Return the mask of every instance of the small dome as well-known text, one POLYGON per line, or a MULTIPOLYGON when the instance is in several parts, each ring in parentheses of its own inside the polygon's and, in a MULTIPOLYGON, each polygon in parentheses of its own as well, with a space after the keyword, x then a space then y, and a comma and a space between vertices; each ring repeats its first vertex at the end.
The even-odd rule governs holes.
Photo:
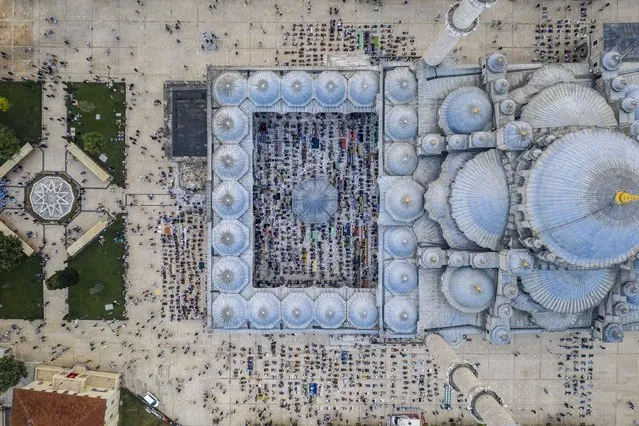
POLYGON ((456 268, 448 267, 442 276, 442 292, 451 306, 460 311, 466 313, 478 313, 487 309, 494 301, 496 289, 496 280, 487 269, 476 269, 468 267, 464 267, 456 268))
POLYGON ((384 201, 385 209, 395 221, 411 222, 423 214, 424 190, 419 184, 412 179, 408 178, 398 178, 390 185, 385 194, 384 201))
POLYGON ((301 71, 291 71, 284 75, 281 82, 282 92, 282 97, 289 106, 296 107, 304 106, 310 102, 313 96, 313 79, 309 73, 301 71))
POLYGON ((415 76, 409 69, 408 67, 398 67, 387 73, 385 79, 385 94, 392 102, 397 104, 410 102, 416 97, 417 91, 417 84, 415 76))
POLYGON ((404 176, 412 175, 417 166, 418 158, 415 152, 415 149, 413 145, 407 142, 397 142, 390 144, 390 147, 386 150, 385 159, 385 166, 391 175, 404 176))
POLYGON ((496 150, 489 150, 479 154, 465 164, 457 174, 453 183, 450 201, 452 215, 460 230, 471 240, 483 247, 495 250, 499 249, 507 227, 510 204, 510 197, 506 174, 503 168, 500 153, 496 150))
POLYGON ((619 342, 623 341, 624 333, 622 325, 612 323, 606 326, 604 330, 604 342, 619 342))
POLYGON ((508 268, 510 272, 516 275, 523 275, 531 271, 535 264, 534 258, 532 254, 525 250, 510 250, 508 253, 508 268))
POLYGON ((238 180, 249 171, 249 158, 247 152, 238 145, 221 145, 215 149, 213 156, 213 170, 217 176, 224 180, 238 180))
POLYGON ((325 107, 335 107, 340 105, 346 98, 347 85, 345 77, 341 73, 334 71, 323 71, 317 78, 315 82, 315 94, 318 102, 325 107))
POLYGON ((370 293, 360 292, 356 293, 348 299, 347 308, 347 318, 353 327, 361 329, 369 329, 374 327, 378 322, 378 311, 374 295, 370 293))
POLYGON ((608 51, 603 54, 601 59, 601 63, 604 68, 609 71, 613 71, 618 70, 622 61, 623 57, 619 52, 615 51, 608 51))
POLYGON ((487 66, 490 71, 494 73, 501 73, 505 71, 508 65, 507 60, 505 55, 500 53, 493 53, 488 57, 487 62, 487 66))
POLYGON ((547 309, 555 312, 570 313, 576 313, 584 311, 597 305, 603 300, 615 283, 616 271, 612 269, 586 270, 560 270, 536 269, 521 277, 522 285, 525 291, 529 293, 532 298, 547 309))
POLYGON ((532 137, 533 133, 532 126, 526 122, 520 121, 511 121, 505 125, 504 130, 505 145, 511 150, 524 150, 532 145, 532 137))
POLYGON ((497 345, 508 345, 511 341, 511 335, 509 330, 506 326, 500 325, 492 329, 490 334, 491 338, 491 343, 497 345))
POLYGON ((313 301, 307 294, 299 292, 294 292, 287 295, 282 301, 282 317, 286 328, 297 329, 301 329, 308 328, 313 320, 313 301))
POLYGON ((486 131, 492 128, 493 107, 488 94, 484 91, 476 87, 461 87, 450 92, 444 100, 439 110, 439 125, 446 134, 468 134, 479 131, 486 131))
POLYGON ((415 255, 417 244, 417 240, 415 234, 411 228, 407 226, 393 226, 386 228, 384 235, 384 247, 388 254, 397 258, 403 258, 415 255))
POLYGON ((348 79, 348 86, 349 98, 354 105, 361 107, 366 107, 374 105, 375 100, 378 90, 378 78, 377 73, 370 71, 357 71, 348 79))
POLYGON ((394 260, 384 267, 384 285, 385 289, 396 295, 404 295, 409 293, 416 289, 418 284, 418 276, 417 269, 415 265, 405 260, 394 260))
POLYGON ((215 255, 228 256, 236 256, 241 254, 248 248, 249 242, 249 231, 247 227, 238 220, 221 220, 212 230, 212 246, 215 255))
POLYGON ((509 91, 510 85, 510 83, 505 78, 501 78, 494 81, 494 88, 497 93, 501 94, 505 94, 509 91))
POLYGON ((402 105, 393 107, 386 115, 385 120, 385 127, 386 133, 393 141, 405 141, 410 140, 417 135, 417 114, 414 108, 407 106, 402 105))
POLYGON ((252 296, 248 303, 248 317, 253 328, 262 329, 270 329, 276 326, 280 322, 281 318, 280 308, 281 308, 279 299, 274 294, 266 292, 259 292, 252 296))
POLYGON ((235 106, 240 104, 246 97, 247 83, 246 79, 237 72, 225 72, 218 77, 215 82, 213 88, 213 94, 216 100, 221 105, 228 106, 235 106))
POLYGON ((239 143, 248 133, 248 120, 245 114, 237 107, 223 107, 216 112, 213 119, 213 133, 222 143, 239 143))
POLYGON ((247 303, 245 299, 238 294, 223 294, 218 295, 212 303, 211 308, 211 313, 213 321, 213 326, 217 328, 232 329, 236 329, 244 325, 245 325, 247 319, 246 315, 247 309, 247 303))
POLYGON ((249 282, 249 268, 247 264, 238 257, 228 256, 224 256, 219 258, 214 258, 211 276, 213 286, 221 292, 236 293, 240 292, 249 282))
POLYGON ((256 106, 261 107, 271 106, 278 101, 280 94, 280 87, 281 81, 278 75, 271 71, 259 71, 252 74, 251 75, 248 80, 248 95, 250 99, 256 106))
POLYGON ((603 96, 595 90, 576 83, 560 83, 546 88, 533 97, 521 110, 521 120, 529 123, 535 128, 581 126, 612 127, 618 125, 614 112, 603 96))
POLYGON ((314 317, 316 322, 323 328, 337 328, 341 326, 346 319, 346 303, 342 297, 337 293, 330 292, 326 292, 319 295, 315 301, 314 306, 314 317))
POLYGON ((415 332, 418 318, 418 311, 416 302, 412 299, 405 296, 394 297, 384 305, 384 322, 393 332, 405 334, 415 332))
POLYGON ((212 208, 218 215, 225 219, 236 219, 243 215, 247 210, 249 206, 249 195, 245 188, 237 181, 223 181, 214 188, 212 195, 212 208))

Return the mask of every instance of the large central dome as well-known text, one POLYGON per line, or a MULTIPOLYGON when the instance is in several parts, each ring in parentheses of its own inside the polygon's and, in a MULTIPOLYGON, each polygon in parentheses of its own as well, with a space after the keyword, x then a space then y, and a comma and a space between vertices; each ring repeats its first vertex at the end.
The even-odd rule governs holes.
POLYGON ((526 215, 534 232, 549 249, 568 263, 584 267, 605 267, 623 262, 639 251, 639 202, 618 203, 615 199, 618 192, 623 191, 635 194, 639 192, 639 144, 622 134, 606 130, 594 129, 570 133, 552 144, 535 163, 526 186, 526 215))

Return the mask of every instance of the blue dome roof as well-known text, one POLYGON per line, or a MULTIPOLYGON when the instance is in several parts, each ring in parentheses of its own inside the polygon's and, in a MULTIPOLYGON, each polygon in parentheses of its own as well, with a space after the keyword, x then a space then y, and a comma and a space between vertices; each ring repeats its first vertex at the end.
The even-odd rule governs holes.
POLYGON ((213 133, 218 139, 224 143, 239 143, 248 133, 248 120, 245 114, 237 107, 223 107, 216 112, 213 118, 213 133))
POLYGON ((323 223, 329 220, 336 212, 338 208, 338 191, 324 178, 311 178, 301 182, 293 189, 292 196, 292 208, 294 213, 302 220, 307 223, 323 223))
POLYGON ((496 279, 492 271, 485 269, 478 269, 467 267, 456 268, 448 267, 442 276, 442 292, 451 306, 460 311, 466 313, 476 313, 481 312, 488 308, 494 301, 496 289, 496 279))
POLYGON ((212 230, 212 247, 215 255, 230 256, 238 256, 248 248, 249 240, 249 231, 247 227, 238 220, 221 220, 212 230))
POLYGON ((281 308, 279 299, 274 294, 266 292, 259 292, 252 296, 248 303, 248 317, 253 328, 264 329, 269 329, 275 327, 280 322, 281 318, 280 308, 281 308))
POLYGON ((395 141, 405 141, 410 140, 417 135, 417 114, 415 109, 411 107, 403 105, 399 105, 392 108, 385 116, 385 129, 388 136, 395 141))
POLYGON ((639 203, 635 202, 624 205, 617 204, 614 199, 618 191, 638 192, 639 186, 639 144, 622 134, 600 129, 588 129, 568 134, 550 145, 537 160, 530 173, 525 190, 526 216, 535 235, 555 254, 570 264, 593 268, 609 266, 623 262, 639 251, 638 231, 639 227, 639 203))
POLYGON ((341 104, 346 98, 347 85, 345 77, 341 73, 334 71, 323 71, 317 78, 315 82, 315 92, 317 100, 323 107, 335 107, 341 104))
POLYGON ((354 105, 362 107, 365 107, 374 105, 375 100, 378 90, 378 78, 377 73, 370 71, 360 71, 355 73, 348 79, 348 86, 349 98, 354 105))
POLYGON ((405 260, 394 260, 384 267, 384 285, 385 289, 396 295, 402 295, 410 293, 417 288, 418 282, 418 276, 417 269, 415 265, 405 260))
POLYGON ((415 97, 417 93, 417 84, 415 76, 409 69, 408 67, 398 67, 388 72, 385 77, 385 94, 394 104, 406 103, 412 101, 415 97))
POLYGON ((555 312, 570 313, 578 313, 598 305, 604 298, 615 283, 616 271, 612 269, 584 270, 542 270, 536 269, 522 276, 521 280, 524 290, 529 293, 532 298, 547 309, 555 312))
POLYGON ((469 152, 451 152, 447 156, 442 165, 440 175, 438 179, 428 185, 428 189, 425 195, 425 207, 430 217, 440 225, 443 236, 450 247, 461 249, 475 249, 479 248, 476 244, 467 238, 459 229, 456 223, 452 217, 449 200, 451 189, 451 183, 459 170, 466 162, 473 158, 473 154, 469 152))
POLYGON ((282 301, 282 317, 286 328, 299 329, 308 328, 313 320, 313 301, 307 294, 299 292, 294 292, 287 295, 282 301))
MULTIPOLYGON (((628 87, 629 89, 626 93, 626 97, 630 97, 635 99, 639 101, 639 85, 631 85, 628 87)), ((639 108, 634 109, 634 116, 635 120, 639 120, 639 108)))
POLYGON ((384 305, 384 322, 393 332, 405 334, 415 332, 418 318, 418 311, 416 302, 411 298, 404 296, 394 297, 384 305))
POLYGON ((491 130, 492 124, 493 108, 488 94, 484 91, 476 87, 462 87, 454 90, 446 96, 439 110, 439 125, 446 134, 468 134, 479 131, 491 130))
POLYGON ((212 193, 212 208, 220 217, 227 219, 232 219, 237 218, 244 214, 249 206, 249 195, 245 188, 237 181, 223 181, 216 186, 212 193))
POLYGON ((273 71, 259 71, 252 74, 251 75, 248 80, 248 95, 251 101, 257 106, 271 106, 279 99, 280 93, 280 86, 281 80, 273 71))
POLYGON ((539 312, 533 312, 531 316, 534 322, 548 331, 563 331, 575 325, 579 317, 577 314, 553 312, 549 311, 541 311, 539 312))
POLYGON ((220 105, 238 105, 246 98, 247 80, 237 72, 225 72, 218 77, 215 82, 213 88, 213 94, 215 98, 220 105))
POLYGON ((247 264, 238 257, 228 256, 222 256, 224 257, 214 258, 211 275, 213 286, 221 292, 238 293, 249 283, 249 269, 247 264))
POLYGON ((384 208, 394 220, 404 222, 411 222, 416 219, 424 213, 423 204, 424 196, 424 188, 411 178, 396 178, 386 191, 384 199, 384 208))
POLYGON ((316 322, 323 328, 337 328, 341 326, 346 319, 346 303, 342 297, 338 293, 330 292, 326 292, 319 295, 315 301, 314 306, 314 317, 316 322))
POLYGON ((313 79, 309 73, 301 71, 291 71, 284 75, 281 83, 282 93, 282 97, 289 106, 298 107, 304 106, 310 102, 313 96, 313 79))
POLYGON ((353 327, 361 329, 369 329, 374 327, 378 322, 378 311, 374 295, 370 293, 360 292, 356 293, 348 299, 347 308, 347 318, 353 327))
POLYGON ((246 315, 247 309, 247 303, 245 299, 238 294, 223 294, 218 295, 212 303, 211 308, 211 313, 213 321, 213 326, 217 328, 234 329, 238 328, 244 325, 247 319, 246 315))
POLYGON ((392 257, 403 258, 411 256, 415 254, 417 246, 417 239, 411 227, 405 226, 392 226, 385 229, 384 234, 384 248, 392 257))
POLYGON ((249 158, 247 152, 238 145, 221 145, 216 148, 213 154, 213 170, 217 176, 224 180, 236 180, 242 177, 249 170, 249 158))
POLYGON ((497 150, 489 150, 479 154, 465 164, 457 174, 453 183, 450 201, 452 215, 459 229, 471 240, 483 247, 495 250, 499 249, 506 230, 510 206, 509 191, 506 175, 501 162, 501 156, 497 150))
POLYGON ((413 144, 406 142, 396 142, 390 144, 385 154, 385 167, 391 175, 402 176, 408 176, 413 174, 417 166, 418 158, 413 144))
POLYGON ((575 83, 559 83, 546 88, 533 97, 527 104, 522 107, 521 120, 529 123, 535 128, 577 126, 591 126, 606 127, 618 125, 613 110, 604 97, 594 89, 575 83))
POLYGON ((522 150, 527 148, 532 145, 532 139, 533 133, 532 127, 529 123, 521 121, 511 121, 504 126, 504 137, 507 148, 511 150, 522 150))

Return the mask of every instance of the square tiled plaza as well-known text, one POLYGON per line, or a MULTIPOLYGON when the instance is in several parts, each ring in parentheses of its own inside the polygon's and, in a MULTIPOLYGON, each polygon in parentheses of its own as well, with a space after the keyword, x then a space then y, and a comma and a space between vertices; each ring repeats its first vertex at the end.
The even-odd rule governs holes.
MULTIPOLYGON (((87 209, 73 220, 82 228, 96 222, 98 203, 115 212, 117 199, 127 206, 128 271, 126 276, 127 320, 111 323, 88 321, 64 323, 65 296, 45 291, 45 322, 0 320, 0 334, 21 359, 68 367, 80 361, 93 369, 122 372, 125 386, 137 393, 152 392, 161 400, 161 410, 185 425, 301 424, 383 424, 396 405, 422 408, 429 424, 475 424, 455 393, 452 411, 442 410, 443 376, 420 343, 356 345, 323 336, 258 336, 206 332, 205 320, 169 321, 161 317, 162 298, 149 297, 161 282, 160 234, 155 232, 156 218, 176 213, 165 182, 157 177, 158 170, 169 172, 170 165, 159 142, 149 137, 165 126, 163 96, 164 81, 206 81, 206 66, 273 66, 302 61, 313 66, 325 52, 314 36, 300 37, 301 23, 306 34, 322 32, 333 20, 355 28, 368 25, 379 34, 390 24, 384 42, 401 56, 421 55, 439 30, 451 0, 277 0, 121 0, 0 0, 0 50, 8 57, 0 60, 0 77, 32 79, 37 67, 53 55, 66 64, 58 69, 63 81, 110 79, 127 81, 127 137, 140 133, 139 142, 127 146, 127 189, 113 192, 90 180, 84 201, 87 209), (218 50, 202 49, 204 31, 219 38, 218 50), (309 398, 307 391, 312 383, 318 386, 317 396, 309 398)), ((639 335, 629 332, 621 344, 590 342, 586 331, 578 336, 565 333, 516 335, 511 345, 496 348, 475 335, 455 349, 478 366, 480 377, 503 396, 520 424, 567 424, 628 425, 639 420, 639 414, 627 402, 639 403, 639 335)), ((501 0, 483 15, 476 31, 460 43, 456 56, 460 63, 477 63, 477 58, 492 50, 503 50, 514 63, 541 59, 535 41, 535 25, 571 18, 603 41, 604 23, 639 22, 639 8, 633 0, 501 0)), ((43 102, 43 120, 47 127, 48 148, 29 157, 24 169, 66 170, 77 181, 84 170, 65 154, 63 140, 65 127, 56 120, 65 116, 62 85, 45 80, 43 102)), ((58 269, 63 262, 55 247, 43 242, 65 238, 58 228, 39 226, 34 241, 52 259, 48 268, 58 269)), ((347 50, 352 42, 343 31, 330 47, 347 50)), ((18 228, 16 216, 1 218, 18 228)), ((21 189, 14 188, 16 198, 24 197, 21 189)))

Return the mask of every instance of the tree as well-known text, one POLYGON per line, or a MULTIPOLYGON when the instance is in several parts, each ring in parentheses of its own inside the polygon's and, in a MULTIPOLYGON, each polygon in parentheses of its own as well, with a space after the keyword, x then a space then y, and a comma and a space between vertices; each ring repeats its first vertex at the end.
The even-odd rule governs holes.
POLYGON ((25 255, 22 250, 22 245, 20 239, 15 236, 7 236, 0 233, 0 272, 5 272, 10 270, 15 266, 22 261, 25 255))
POLYGON ((0 124, 0 164, 8 159, 20 149, 20 142, 13 130, 9 128, 4 124, 0 124))
POLYGON ((50 290, 54 290, 61 289, 76 285, 79 281, 79 272, 75 269, 68 267, 64 269, 59 271, 58 271, 46 281, 47 288, 50 290))
POLYGON ((10 107, 10 104, 7 98, 5 97, 0 97, 0 111, 5 112, 9 111, 10 107))
POLYGON ((0 394, 5 393, 10 388, 18 384, 21 378, 27 377, 27 371, 25 363, 12 357, 2 357, 0 360, 0 394))
POLYGON ((106 142, 102 134, 95 132, 90 132, 82 135, 82 145, 84 150, 93 155, 98 156, 104 152, 106 146, 106 142))

